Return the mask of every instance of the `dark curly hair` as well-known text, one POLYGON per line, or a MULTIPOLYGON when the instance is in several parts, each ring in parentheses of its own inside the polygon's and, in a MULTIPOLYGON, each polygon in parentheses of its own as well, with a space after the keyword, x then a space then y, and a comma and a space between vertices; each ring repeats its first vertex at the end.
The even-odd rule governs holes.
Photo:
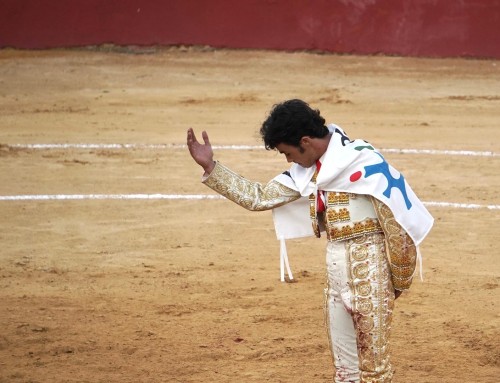
POLYGON ((282 143, 298 147, 300 147, 300 141, 302 137, 307 136, 318 138, 324 137, 329 133, 328 129, 325 125, 325 119, 320 115, 320 111, 312 109, 306 102, 298 99, 291 99, 278 104, 274 105, 266 120, 263 122, 260 133, 267 150, 275 149, 278 144, 282 143))

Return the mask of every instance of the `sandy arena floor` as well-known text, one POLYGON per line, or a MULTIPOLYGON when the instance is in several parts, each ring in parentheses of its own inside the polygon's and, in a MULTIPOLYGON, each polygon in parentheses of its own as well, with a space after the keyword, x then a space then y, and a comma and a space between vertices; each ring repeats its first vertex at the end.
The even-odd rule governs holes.
MULTIPOLYGON (((214 194, 200 183, 201 170, 192 161, 184 147, 186 129, 207 130, 214 145, 261 145, 257 130, 273 104, 289 98, 303 98, 355 138, 363 138, 383 149, 418 149, 416 153, 385 152, 386 158, 405 175, 423 202, 444 202, 444 206, 428 206, 436 220, 434 229, 422 246, 424 281, 418 280, 396 303, 392 342, 395 382, 444 383, 469 382, 498 383, 500 374, 500 260, 498 249, 500 218, 500 62, 491 60, 367 57, 290 53, 176 48, 165 49, 26 51, 0 50, 0 280, 0 382, 9 382, 308 382, 332 382, 333 367, 323 322, 324 240, 306 239, 287 243, 296 283, 279 282, 278 248, 270 212, 250 213, 225 200, 124 199, 131 194, 195 195, 214 194), (123 199, 41 200, 8 199, 4 196, 118 194, 123 199), (36 149, 29 144, 100 144, 96 147, 36 149), (103 144, 164 144, 160 147, 106 148, 103 144), (479 155, 462 155, 465 149, 479 155)), ((265 182, 289 166, 279 154, 258 148, 241 150, 217 149, 216 158, 249 178, 265 182)))

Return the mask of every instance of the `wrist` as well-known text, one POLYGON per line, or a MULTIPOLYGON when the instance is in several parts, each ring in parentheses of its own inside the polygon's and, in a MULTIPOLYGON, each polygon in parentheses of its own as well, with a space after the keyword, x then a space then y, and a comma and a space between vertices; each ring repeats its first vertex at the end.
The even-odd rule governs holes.
POLYGON ((204 170, 207 175, 211 173, 215 167, 216 163, 216 161, 211 161, 210 163, 203 167, 204 170))

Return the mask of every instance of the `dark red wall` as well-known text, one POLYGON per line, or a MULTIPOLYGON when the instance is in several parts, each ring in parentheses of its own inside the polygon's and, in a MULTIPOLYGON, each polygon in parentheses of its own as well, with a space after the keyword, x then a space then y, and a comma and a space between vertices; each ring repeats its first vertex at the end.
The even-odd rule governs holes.
POLYGON ((10 47, 32 49, 94 45, 109 43, 120 45, 208 45, 216 47, 276 49, 283 50, 318 50, 345 53, 370 54, 377 53, 431 57, 462 56, 500 58, 500 0, 238 0, 0 0, 0 47, 10 47))

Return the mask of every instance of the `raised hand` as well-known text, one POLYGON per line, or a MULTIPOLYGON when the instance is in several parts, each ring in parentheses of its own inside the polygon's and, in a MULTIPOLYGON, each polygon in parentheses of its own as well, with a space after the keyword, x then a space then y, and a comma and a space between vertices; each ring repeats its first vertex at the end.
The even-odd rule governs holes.
POLYGON ((210 173, 213 169, 215 165, 213 158, 213 151, 206 131, 202 131, 202 136, 204 143, 203 145, 198 141, 192 128, 189 128, 187 132, 187 145, 190 153, 195 162, 199 164, 204 169, 206 173, 210 173))

